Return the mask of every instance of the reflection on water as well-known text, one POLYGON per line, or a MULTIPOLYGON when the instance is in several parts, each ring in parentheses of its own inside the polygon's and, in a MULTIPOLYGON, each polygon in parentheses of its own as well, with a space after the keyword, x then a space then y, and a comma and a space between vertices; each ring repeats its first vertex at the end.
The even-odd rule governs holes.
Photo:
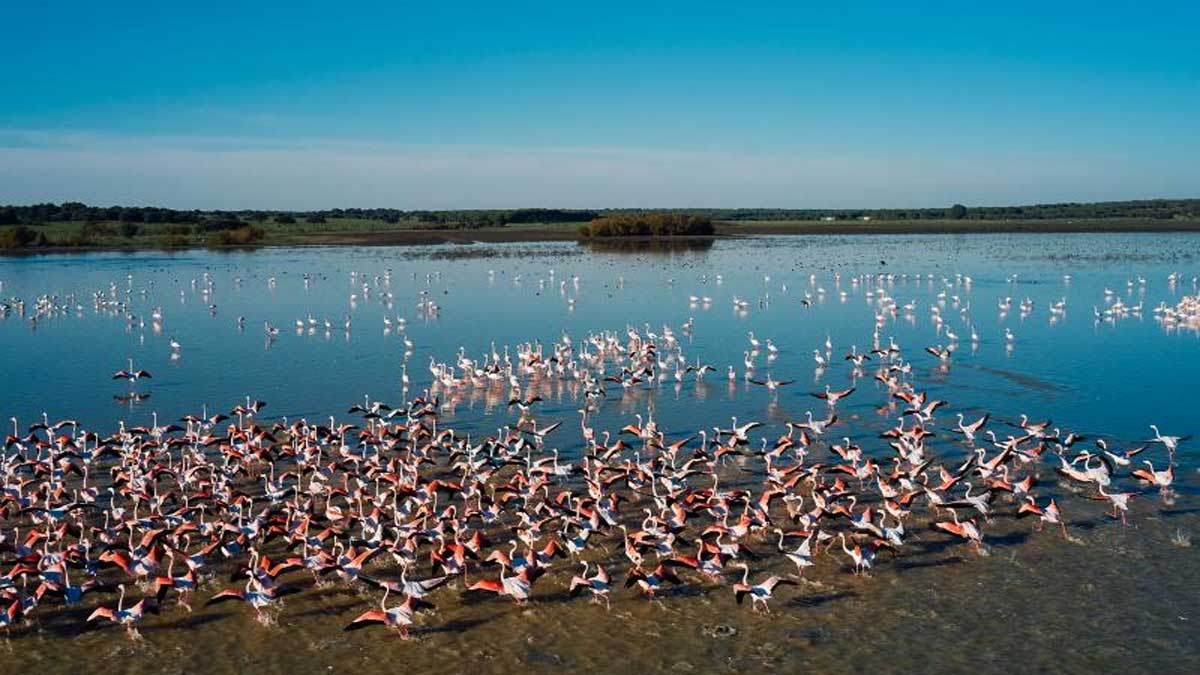
POLYGON ((630 239, 593 239, 581 241, 578 245, 586 248, 589 252, 598 253, 639 253, 668 255, 673 253, 706 252, 712 249, 716 240, 716 237, 677 237, 675 238, 645 239, 634 238, 630 239))
MULTIPOLYGON (((1126 448, 1150 437, 1149 423, 1175 435, 1197 434, 1193 398, 1179 384, 1200 381, 1200 345, 1195 331, 1163 324, 1153 309, 1196 293, 1196 235, 976 235, 965 237, 768 237, 670 242, 663 248, 608 242, 386 248, 266 249, 255 252, 99 254, 0 259, 0 413, 19 424, 70 417, 105 434, 117 427, 227 410, 249 396, 269 402, 260 420, 344 418, 346 406, 367 399, 395 402, 428 389, 444 404, 439 423, 479 438, 517 423, 507 381, 444 382, 430 365, 493 362, 532 348, 551 355, 567 336, 578 351, 592 338, 673 334, 681 360, 664 367, 662 380, 608 385, 593 397, 582 377, 536 377, 522 392, 539 396, 537 423, 565 422, 546 442, 575 459, 585 447, 578 429, 581 408, 598 432, 613 432, 649 413, 673 440, 738 419, 766 424, 754 433, 773 440, 787 431, 784 423, 827 414, 814 392, 855 386, 828 441, 848 436, 883 463, 894 453, 878 436, 903 409, 874 378, 877 359, 858 367, 842 356, 895 342, 903 350, 902 375, 948 405, 937 411, 929 451, 955 465, 971 454, 949 430, 960 412, 969 420, 989 411, 1001 440, 1023 414, 1061 428, 1126 448), (130 359, 154 376, 133 386, 109 378, 130 359), (746 361, 754 363, 755 379, 796 380, 772 392, 746 380, 746 361), (957 344, 946 364, 923 349, 957 344), (686 366, 715 367, 700 380, 686 366)), ((1173 497, 1138 489, 1126 528, 1106 515, 1107 507, 1056 474, 1049 457, 1037 471, 1039 493, 1060 499, 1071 537, 1037 531, 1001 496, 983 556, 918 522, 902 555, 881 554, 872 578, 851 575, 838 548, 818 558, 800 587, 779 592, 766 617, 736 606, 730 587, 692 581, 652 604, 618 589, 611 611, 565 594, 570 561, 539 586, 529 607, 460 597, 461 586, 435 592, 436 615, 420 619, 412 641, 399 641, 385 631, 341 632, 344 625, 379 598, 341 583, 319 588, 300 575, 275 628, 260 626, 241 607, 169 608, 143 624, 144 642, 130 643, 115 628, 81 629, 89 611, 47 603, 35 627, 22 627, 6 643, 13 672, 87 667, 128 671, 251 672, 372 669, 392 658, 423 671, 610 670, 615 660, 655 670, 934 670, 1193 670, 1199 656, 1193 623, 1200 620, 1195 549, 1182 544, 1199 530, 1195 443, 1181 444, 1173 497)), ((760 489, 762 463, 737 457, 723 465, 719 479, 731 488, 760 489)), ((793 571, 787 559, 771 554, 754 563, 754 578, 793 571)), ((603 541, 618 572, 620 536, 603 541)), ((840 462, 823 443, 809 461, 840 462)), ((766 554, 776 545, 772 536, 748 544, 766 554)), ((203 593, 228 585, 218 578, 203 593)))

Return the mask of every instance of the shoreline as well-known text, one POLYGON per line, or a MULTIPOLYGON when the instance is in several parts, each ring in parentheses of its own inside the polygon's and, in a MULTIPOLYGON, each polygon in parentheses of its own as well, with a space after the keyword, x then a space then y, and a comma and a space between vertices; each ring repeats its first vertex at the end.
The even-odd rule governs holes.
POLYGON ((23 255, 135 251, 244 250, 273 247, 342 246, 408 246, 453 244, 558 242, 573 241, 580 243, 626 243, 713 240, 746 236, 781 235, 855 236, 894 235, 1057 234, 1200 233, 1200 220, 1095 219, 1091 220, 1031 220, 1017 221, 985 220, 943 221, 717 221, 713 236, 629 237, 581 237, 576 224, 523 227, 493 227, 470 229, 408 229, 360 231, 333 231, 296 234, 268 232, 264 240, 246 245, 214 246, 202 245, 171 247, 133 242, 121 245, 51 246, 0 251, 0 255, 23 255))
POLYGON ((936 234, 959 235, 1017 233, 1042 234, 1071 234, 1200 232, 1200 220, 1160 221, 1113 219, 1082 221, 893 221, 775 222, 767 221, 741 222, 719 221, 714 224, 716 232, 711 236, 633 237, 581 237, 574 227, 553 226, 539 227, 461 229, 453 230, 411 230, 313 233, 285 241, 267 241, 263 245, 414 245, 572 241, 584 243, 661 242, 732 238, 743 236, 784 235, 887 235, 936 234))

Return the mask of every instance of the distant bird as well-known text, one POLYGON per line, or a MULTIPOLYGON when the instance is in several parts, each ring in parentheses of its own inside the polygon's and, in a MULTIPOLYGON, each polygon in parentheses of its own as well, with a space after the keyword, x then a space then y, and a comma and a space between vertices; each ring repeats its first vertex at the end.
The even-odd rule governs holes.
POLYGON ((768 390, 773 391, 777 390, 780 386, 785 386, 794 382, 794 380, 774 380, 769 374, 765 380, 761 380, 750 378, 749 382, 753 384, 766 387, 768 390))
POLYGON ((814 397, 825 400, 830 407, 836 406, 837 402, 855 392, 856 387, 851 387, 847 389, 839 391, 832 391, 830 386, 826 385, 824 392, 815 392, 811 394, 814 397))
POLYGON ((117 380, 122 379, 128 380, 130 383, 134 383, 140 379, 148 379, 152 377, 150 373, 144 369, 134 370, 132 357, 128 361, 128 368, 118 371, 113 374, 111 379, 117 380))
POLYGON ((1150 425, 1150 428, 1155 432, 1155 436, 1150 442, 1160 443, 1166 448, 1169 454, 1173 456, 1179 444, 1190 439, 1191 436, 1163 436, 1156 425, 1150 425))

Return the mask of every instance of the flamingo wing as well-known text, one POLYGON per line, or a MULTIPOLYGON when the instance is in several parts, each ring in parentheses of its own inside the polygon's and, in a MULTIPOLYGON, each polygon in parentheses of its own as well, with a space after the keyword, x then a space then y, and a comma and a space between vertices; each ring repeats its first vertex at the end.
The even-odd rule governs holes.
POLYGON ((484 579, 479 581, 478 581, 468 587, 468 591, 482 591, 503 594, 504 590, 504 587, 498 580, 484 579))
POLYGON ((1154 483, 1155 479, 1152 473, 1144 469, 1136 469, 1131 472, 1131 475, 1142 480, 1150 483, 1154 483))
POLYGON ((583 588, 590 588, 591 584, 585 579, 577 575, 576 575, 571 578, 569 588, 569 594, 576 597, 583 588))
POLYGON ((361 629, 376 624, 383 625, 387 625, 387 617, 385 613, 378 609, 374 609, 364 612, 344 627, 343 631, 352 631, 361 629))
POLYGON ((432 591, 448 583, 453 578, 449 575, 441 575, 443 576, 434 577, 418 582, 417 582, 424 591, 432 591))
POLYGON ((239 589, 227 589, 219 592, 209 599, 206 605, 211 605, 231 600, 245 601, 245 595, 243 591, 239 589))

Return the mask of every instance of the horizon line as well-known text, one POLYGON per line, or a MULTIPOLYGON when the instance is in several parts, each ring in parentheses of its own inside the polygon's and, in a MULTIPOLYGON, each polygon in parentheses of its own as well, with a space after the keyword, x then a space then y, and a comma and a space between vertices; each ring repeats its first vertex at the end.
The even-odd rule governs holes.
POLYGON ((456 212, 514 211, 529 210, 576 211, 652 211, 673 212, 696 211, 744 211, 767 210, 790 212, 827 212, 850 211, 872 212, 887 211, 927 211, 951 208, 957 204, 969 209, 998 209, 1073 205, 1088 206, 1166 202, 1200 202, 1200 196, 1188 197, 1168 196, 1102 200, 1072 200, 986 204, 975 204, 960 202, 929 206, 835 207, 793 207, 766 205, 717 206, 546 206, 532 205, 507 207, 413 208, 390 206, 336 206, 316 208, 259 208, 249 207, 227 208, 182 208, 156 203, 123 203, 101 204, 72 199, 38 201, 23 203, 0 203, 0 208, 26 208, 47 204, 58 206, 66 204, 81 204, 90 208, 119 208, 162 209, 172 211, 209 213, 224 212, 311 213, 334 211, 347 211, 456 212))

